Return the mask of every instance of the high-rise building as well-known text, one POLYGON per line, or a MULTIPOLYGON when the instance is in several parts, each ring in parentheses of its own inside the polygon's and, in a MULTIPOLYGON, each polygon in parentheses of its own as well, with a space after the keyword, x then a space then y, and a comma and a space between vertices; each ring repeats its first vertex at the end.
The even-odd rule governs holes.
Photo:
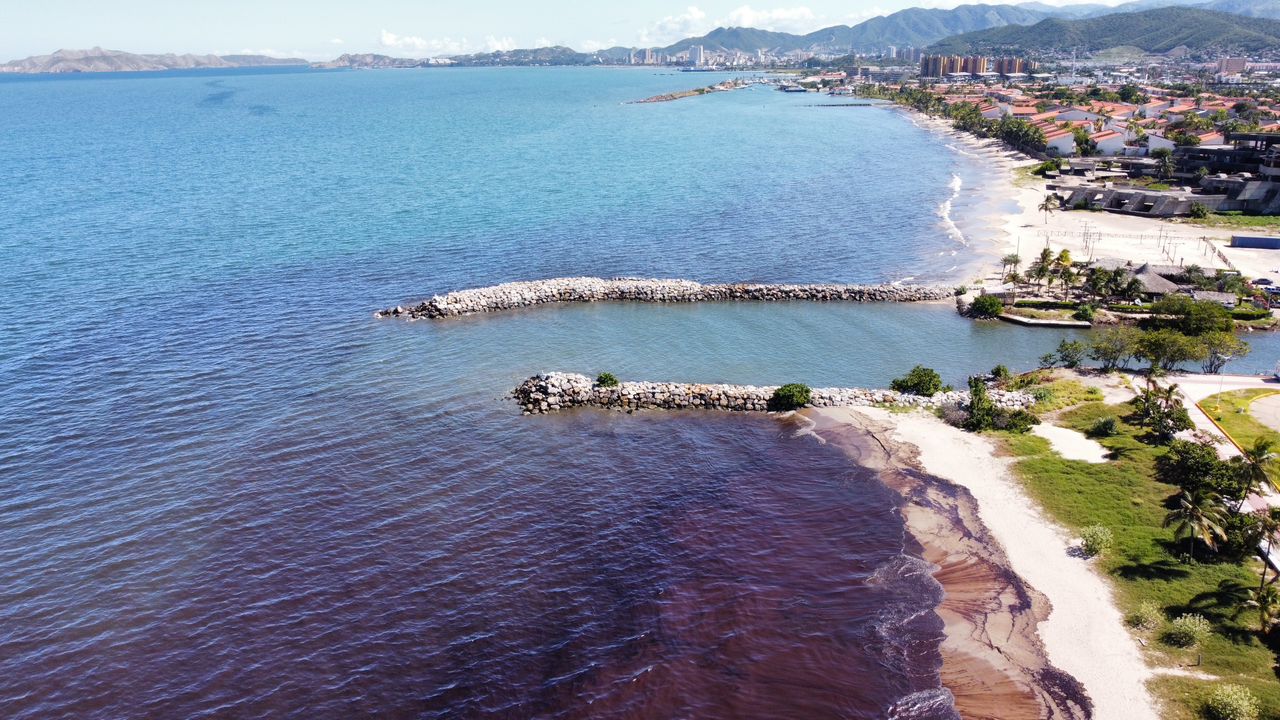
POLYGON ((898 56, 898 50, 897 46, 889 45, 886 54, 888 58, 892 59, 896 59, 898 56))
POLYGON ((1237 57, 1226 57, 1218 60, 1217 65, 1217 73, 1229 75, 1244 73, 1247 70, 1248 64, 1247 58, 1237 57))
POLYGON ((704 47, 699 45, 697 46, 692 46, 689 51, 689 64, 696 67, 704 65, 705 61, 704 47))

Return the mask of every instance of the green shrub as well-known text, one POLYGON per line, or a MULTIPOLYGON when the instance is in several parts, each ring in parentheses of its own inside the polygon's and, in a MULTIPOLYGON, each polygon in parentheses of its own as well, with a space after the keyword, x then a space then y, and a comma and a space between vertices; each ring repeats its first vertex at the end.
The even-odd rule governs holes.
POLYGON ((1231 312, 1231 317, 1236 320, 1240 320, 1247 321, 1264 319, 1271 316, 1271 310, 1249 307, 1239 307, 1231 312))
POLYGON ((1108 311, 1121 314, 1142 314, 1150 312, 1150 308, 1145 306, 1129 304, 1114 304, 1106 306, 1108 311))
POLYGON ((1073 319, 1081 321, 1092 322, 1095 317, 1095 311, 1093 307, 1089 305, 1081 305, 1073 314, 1073 319))
POLYGON ((1024 409, 1008 410, 1000 409, 997 413, 994 423, 994 428, 1017 434, 1024 434, 1030 431, 1032 427, 1040 424, 1039 417, 1024 409))
POLYGON ((1014 303, 1014 307, 1018 308, 1037 309, 1043 309, 1047 310, 1054 309, 1067 309, 1074 310, 1080 307, 1080 303, 1076 302, 1070 302, 1046 300, 1019 300, 1014 303))
POLYGON ((611 373, 605 372, 598 375, 596 380, 596 384, 602 387, 615 387, 619 385, 619 379, 611 373))
POLYGON ((1118 431, 1117 424, 1117 418, 1109 416, 1101 418, 1095 422, 1089 431, 1088 435, 1095 438, 1102 437, 1112 437, 1116 435, 1118 431))
POLYGON ((902 393, 930 397, 942 390, 943 383, 940 375, 933 369, 917 365, 903 377, 891 381, 890 386, 892 390, 902 393))
POLYGON ((1139 630, 1151 632, 1157 629, 1163 624, 1165 617, 1161 607, 1153 601, 1144 601, 1131 613, 1126 617, 1126 621, 1129 626, 1139 630))
POLYGON ((999 382, 1004 382, 1009 380, 1013 376, 1007 366, 999 363, 991 372, 992 378, 999 382))
POLYGON ((781 386, 774 392, 768 403, 769 411, 782 411, 795 410, 803 407, 811 401, 811 389, 806 385, 793 383, 781 386))
POLYGON ((1056 351, 1057 362, 1068 368, 1078 368, 1084 360, 1088 350, 1087 345, 1081 341, 1067 340, 1063 339, 1060 343, 1056 351))
POLYGON ((1208 217, 1210 213, 1208 207, 1202 203, 1198 202, 1193 202, 1190 207, 1189 212, 1190 217, 1198 219, 1202 219, 1208 217))
POLYGON ((1260 701, 1253 693, 1243 686, 1232 684, 1218 684, 1211 690, 1206 700, 1204 709, 1207 716, 1210 720, 1258 720, 1261 713, 1260 701))
POLYGON ((962 296, 968 293, 968 287, 963 285, 955 288, 954 291, 954 296, 958 297, 962 296))
POLYGON ((1171 622, 1162 639, 1166 643, 1175 647, 1190 648, 1197 646, 1207 638, 1212 632, 1212 627, 1209 621, 1201 615, 1192 613, 1179 616, 1171 622))
POLYGON ((981 295, 975 299, 970 308, 969 312, 973 317, 982 318, 994 318, 999 316, 1004 311, 1004 302, 994 295, 981 295))
POLYGON ((1085 556, 1090 558, 1102 555, 1111 548, 1114 542, 1114 537, 1110 529, 1103 526, 1094 525, 1084 528, 1081 532, 1082 543, 1081 548, 1085 556))
POLYGON ((1052 400, 1054 396, 1053 392, 1050 388, 1044 387, 1032 389, 1031 394, 1036 403, 1045 403, 1052 400))

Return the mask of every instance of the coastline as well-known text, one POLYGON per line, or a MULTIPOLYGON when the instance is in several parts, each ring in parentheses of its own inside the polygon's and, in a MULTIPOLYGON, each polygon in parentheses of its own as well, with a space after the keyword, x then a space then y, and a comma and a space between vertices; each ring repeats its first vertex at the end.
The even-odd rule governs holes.
MULTIPOLYGON (((1016 169, 1037 163, 1035 159, 1010 148, 997 139, 983 139, 954 128, 948 120, 931 116, 903 106, 887 104, 890 109, 901 113, 908 122, 940 139, 948 150, 971 164, 973 174, 978 175, 978 182, 959 187, 938 211, 942 224, 963 248, 956 256, 956 267, 944 274, 957 282, 970 283, 988 280, 999 265, 999 258, 1017 244, 1010 230, 1011 216, 1021 217, 1024 203, 1015 180, 1016 169), (960 210, 955 207, 956 201, 962 201, 966 206, 960 210)), ((1034 209, 1039 200, 1029 206, 1034 209)))
POLYGON ((1132 720, 1155 720, 1159 717, 1145 683, 1154 676, 1113 602, 1110 587, 1085 561, 1069 557, 1070 537, 1042 514, 1010 474, 1008 460, 997 457, 989 440, 961 432, 922 413, 898 414, 878 409, 825 408, 803 411, 813 435, 842 449, 860 464, 879 470, 884 482, 903 496, 901 511, 908 531, 919 545, 921 557, 937 568, 934 575, 946 593, 936 611, 945 623, 941 677, 963 717, 1036 718, 1128 718, 1132 720))
POLYGON ((981 188, 972 189, 987 196, 976 201, 975 215, 951 220, 965 236, 965 245, 974 250, 969 260, 960 262, 954 272, 958 281, 1001 284, 999 257, 1015 252, 1022 257, 1024 265, 1046 244, 1055 252, 1066 249, 1077 259, 1098 258, 1116 259, 1135 263, 1199 265, 1207 269, 1234 269, 1251 278, 1267 278, 1280 283, 1280 263, 1273 251, 1230 248, 1230 238, 1239 230, 1206 227, 1154 218, 1100 211, 1058 211, 1045 216, 1038 208, 1048 191, 1044 179, 1028 185, 1016 171, 1040 162, 1013 149, 996 139, 983 139, 954 128, 948 120, 897 105, 891 105, 913 124, 940 137, 953 152, 976 160, 985 176, 981 188), (1234 268, 1228 268, 1210 248, 1223 252, 1234 268), (1161 235, 1174 240, 1174 246, 1159 241, 1161 235))

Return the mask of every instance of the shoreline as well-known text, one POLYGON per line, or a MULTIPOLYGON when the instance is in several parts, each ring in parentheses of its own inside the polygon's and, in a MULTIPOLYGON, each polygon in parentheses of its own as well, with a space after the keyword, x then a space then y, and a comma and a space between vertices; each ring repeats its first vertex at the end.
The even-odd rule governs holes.
POLYGON ((948 120, 891 103, 890 107, 902 113, 911 123, 941 138, 956 153, 973 159, 991 178, 981 190, 989 196, 989 212, 978 211, 975 217, 964 219, 976 226, 967 244, 977 255, 954 270, 964 280, 974 279, 1001 285, 999 258, 1006 254, 1019 253, 1025 268, 1040 247, 1047 245, 1055 252, 1066 249, 1077 259, 1098 258, 1116 259, 1135 263, 1199 265, 1207 269, 1230 269, 1211 248, 1223 253, 1233 267, 1248 278, 1268 278, 1280 284, 1280 257, 1273 251, 1229 247, 1231 237, 1243 229, 1205 227, 1162 219, 1102 211, 1058 210, 1047 217, 1039 211, 1039 204, 1049 192, 1045 179, 1038 177, 1033 185, 1022 182, 1016 170, 1038 164, 1039 160, 1009 147, 997 139, 983 139, 954 128, 948 120), (1002 203, 1010 203, 1013 207, 996 207, 1002 203))
POLYGON ((906 528, 919 545, 921 557, 935 566, 934 578, 944 587, 944 598, 936 611, 945 623, 941 677, 963 717, 1038 718, 1128 718, 1132 720, 1158 720, 1155 703, 1145 684, 1154 676, 1113 601, 1111 587, 1083 560, 1070 557, 1071 538, 1042 514, 1010 474, 1009 461, 998 457, 989 440, 961 432, 921 413, 895 414, 879 409, 820 408, 800 413, 812 426, 806 431, 844 450, 856 463, 879 471, 884 482, 903 496, 901 510, 906 528))

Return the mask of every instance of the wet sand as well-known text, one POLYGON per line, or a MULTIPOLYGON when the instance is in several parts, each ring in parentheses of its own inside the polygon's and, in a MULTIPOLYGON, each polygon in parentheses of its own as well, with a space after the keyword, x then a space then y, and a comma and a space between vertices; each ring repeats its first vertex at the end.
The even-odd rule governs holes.
POLYGON ((803 412, 818 437, 841 448, 860 464, 879 469, 885 483, 902 495, 901 512, 923 558, 938 568, 934 576, 945 588, 945 597, 937 611, 944 623, 942 682, 955 696, 956 708, 964 718, 1128 718, 1132 720, 1153 720, 1158 717, 1144 685, 1150 674, 1111 599, 1108 587, 1083 561, 1068 556, 1069 539, 1038 513, 1008 474, 1006 461, 995 457, 987 440, 957 431, 924 414, 896 415, 880 410, 821 409, 803 412))

